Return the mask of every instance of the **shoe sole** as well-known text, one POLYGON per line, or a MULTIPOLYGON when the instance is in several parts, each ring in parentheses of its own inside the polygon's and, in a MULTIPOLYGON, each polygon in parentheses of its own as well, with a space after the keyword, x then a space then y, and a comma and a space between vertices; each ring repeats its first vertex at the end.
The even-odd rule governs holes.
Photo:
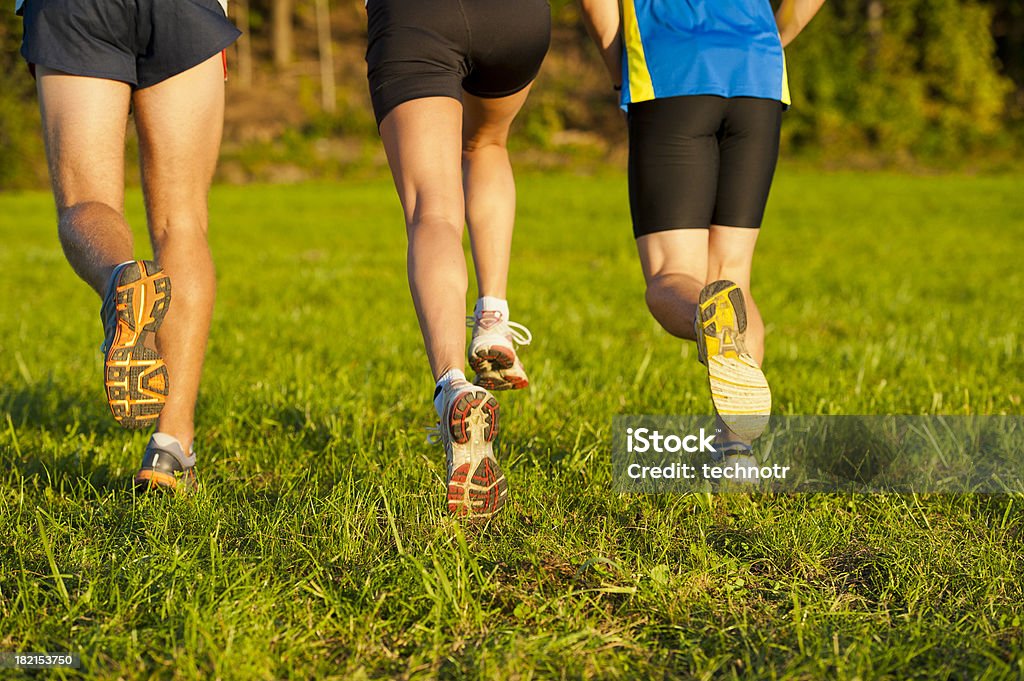
POLYGON ((125 267, 119 277, 115 291, 116 327, 113 339, 105 358, 105 390, 112 415, 119 424, 128 429, 141 429, 152 425, 159 417, 169 392, 169 380, 166 365, 155 347, 155 335, 165 317, 171 298, 170 280, 154 262, 138 261, 125 267))
POLYGON ((149 469, 142 469, 136 474, 133 480, 135 487, 141 491, 162 490, 177 492, 191 492, 197 487, 197 480, 194 472, 177 477, 173 475, 149 469))
POLYGON ((464 392, 452 406, 447 425, 453 446, 469 448, 469 462, 460 466, 453 471, 447 487, 447 509, 454 514, 474 518, 487 518, 498 512, 503 506, 507 497, 508 488, 506 479, 493 453, 492 443, 497 436, 499 428, 499 405, 495 398, 484 390, 464 392))
POLYGON ((771 391, 762 370, 746 350, 744 337, 747 321, 742 291, 733 282, 719 281, 708 286, 701 293, 699 302, 700 322, 704 337, 710 391, 715 409, 727 427, 742 439, 750 441, 761 435, 768 424, 771 408, 771 391))
POLYGON ((468 361, 475 373, 474 384, 491 391, 526 389, 529 385, 529 380, 524 369, 515 352, 512 348, 500 346, 480 347, 469 355, 468 361))

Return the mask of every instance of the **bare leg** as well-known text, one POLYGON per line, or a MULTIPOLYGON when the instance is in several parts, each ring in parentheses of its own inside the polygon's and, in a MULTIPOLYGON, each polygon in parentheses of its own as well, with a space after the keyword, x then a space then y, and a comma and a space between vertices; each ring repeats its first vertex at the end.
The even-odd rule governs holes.
POLYGON ((460 155, 463 111, 458 100, 445 97, 431 97, 412 100, 399 105, 383 119, 380 131, 398 193, 404 210, 408 239, 408 273, 411 290, 432 372, 435 380, 451 369, 463 369, 465 353, 465 311, 468 277, 462 243, 465 208, 461 183, 460 155))
MULTIPOLYGON (((708 283, 722 279, 731 280, 743 289, 747 311, 747 349, 759 365, 763 358, 764 325, 750 293, 751 265, 759 230, 717 226, 712 226, 710 230, 673 230, 647 235, 636 240, 647 286, 646 299, 652 314, 669 333, 684 339, 695 340, 693 325, 701 290, 708 283)), ((719 417, 719 442, 744 442, 742 438, 727 428, 719 417)))
POLYGON ((490 296, 503 299, 507 297, 507 282, 515 215, 516 193, 513 175, 507 149, 507 142, 511 123, 526 100, 530 87, 513 95, 497 99, 479 98, 464 92, 464 117, 462 161, 467 223, 469 230, 480 296, 490 296))
POLYGON ((709 237, 707 231, 702 229, 680 229, 658 232, 640 237, 636 240, 646 283, 646 302, 653 316, 670 334, 683 339, 696 340, 693 326, 700 292, 707 282, 709 237))
MULTIPOLYGON (((758 229, 743 228, 714 225, 710 229, 707 281, 730 280, 739 286, 743 292, 747 318, 745 341, 747 351, 758 365, 762 365, 764 354, 764 325, 758 309, 751 295, 750 285, 753 255, 759 233, 758 229)), ((729 429, 719 418, 718 426, 721 431, 718 442, 749 442, 729 429)))
POLYGON ((133 237, 124 217, 124 143, 130 93, 130 86, 117 81, 73 76, 40 66, 37 70, 37 85, 48 161, 58 215, 58 232, 65 255, 75 272, 102 296, 113 268, 120 263, 133 258, 133 237))
POLYGON ((693 322, 701 289, 708 283, 723 279, 731 280, 744 291, 748 322, 746 334, 747 349, 760 365, 763 358, 764 324, 750 292, 752 259, 759 230, 743 228, 712 226, 709 233, 702 230, 673 230, 651 234, 636 240, 647 285, 646 296, 648 305, 653 315, 668 332, 680 338, 695 340, 693 322))
POLYGON ((158 430, 176 437, 188 453, 194 436, 194 414, 215 295, 215 272, 207 241, 208 214, 207 197, 216 163, 221 137, 224 103, 224 87, 221 57, 217 55, 198 66, 149 88, 135 92, 134 98, 142 164, 143 187, 155 257, 172 281, 173 301, 156 340, 172 377, 170 392, 158 423, 158 430))

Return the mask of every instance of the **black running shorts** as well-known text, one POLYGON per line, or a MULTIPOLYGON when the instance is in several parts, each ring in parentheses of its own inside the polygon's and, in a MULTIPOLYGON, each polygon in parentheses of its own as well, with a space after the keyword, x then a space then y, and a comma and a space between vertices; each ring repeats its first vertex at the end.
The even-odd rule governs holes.
POLYGON ((407 101, 424 97, 447 96, 461 101, 463 90, 478 97, 495 98, 512 95, 529 85, 536 77, 550 42, 551 18, 548 0, 369 0, 367 5, 368 23, 368 44, 366 56, 370 93, 378 125, 393 108, 407 101))
POLYGON ((629 105, 629 195, 635 237, 675 229, 706 229, 711 225, 760 228, 778 156, 783 104, 775 100, 740 97, 732 98, 699 95, 663 98, 629 105))
POLYGON ((32 65, 39 65, 74 75, 122 81, 140 89, 151 86, 194 67, 220 52, 235 41, 240 33, 229 20, 217 0, 27 0, 24 7, 24 36, 20 54, 32 65))

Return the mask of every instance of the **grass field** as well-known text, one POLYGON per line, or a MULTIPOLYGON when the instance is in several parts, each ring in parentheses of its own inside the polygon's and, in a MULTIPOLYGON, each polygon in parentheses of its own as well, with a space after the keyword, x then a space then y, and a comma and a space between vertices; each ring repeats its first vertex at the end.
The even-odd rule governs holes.
MULTIPOLYGON (((389 181, 214 189, 211 236, 221 282, 198 417, 201 491, 193 497, 137 496, 128 488, 147 436, 121 431, 108 416, 102 394, 98 300, 62 261, 47 194, 0 195, 0 651, 79 651, 84 674, 104 678, 563 678, 1008 679, 1024 677, 1024 498, 1004 496, 623 496, 611 492, 609 446, 613 414, 708 413, 705 382, 692 348, 668 337, 647 314, 628 219, 622 176, 523 175, 511 287, 512 317, 532 328, 536 340, 522 355, 535 385, 524 394, 504 394, 500 455, 512 486, 509 506, 489 527, 464 526, 442 510, 444 453, 424 441, 433 417, 430 381, 406 285, 400 212, 389 181)), ((755 266, 755 294, 769 323, 767 371, 779 414, 1023 414, 1024 177, 910 177, 783 171, 778 178, 755 266)), ((140 200, 131 195, 130 216, 142 226, 140 200)))

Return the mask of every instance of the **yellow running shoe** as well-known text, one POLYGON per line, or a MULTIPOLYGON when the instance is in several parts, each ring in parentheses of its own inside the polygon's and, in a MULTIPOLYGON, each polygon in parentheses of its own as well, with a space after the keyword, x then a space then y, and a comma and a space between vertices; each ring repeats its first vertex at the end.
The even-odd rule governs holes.
POLYGON ((771 393, 766 379, 760 367, 747 351, 744 336, 748 322, 742 290, 731 281, 719 280, 709 284, 701 291, 697 317, 695 321, 699 360, 707 366, 711 396, 717 413, 728 428, 748 443, 760 435, 768 424, 771 407, 771 393))

